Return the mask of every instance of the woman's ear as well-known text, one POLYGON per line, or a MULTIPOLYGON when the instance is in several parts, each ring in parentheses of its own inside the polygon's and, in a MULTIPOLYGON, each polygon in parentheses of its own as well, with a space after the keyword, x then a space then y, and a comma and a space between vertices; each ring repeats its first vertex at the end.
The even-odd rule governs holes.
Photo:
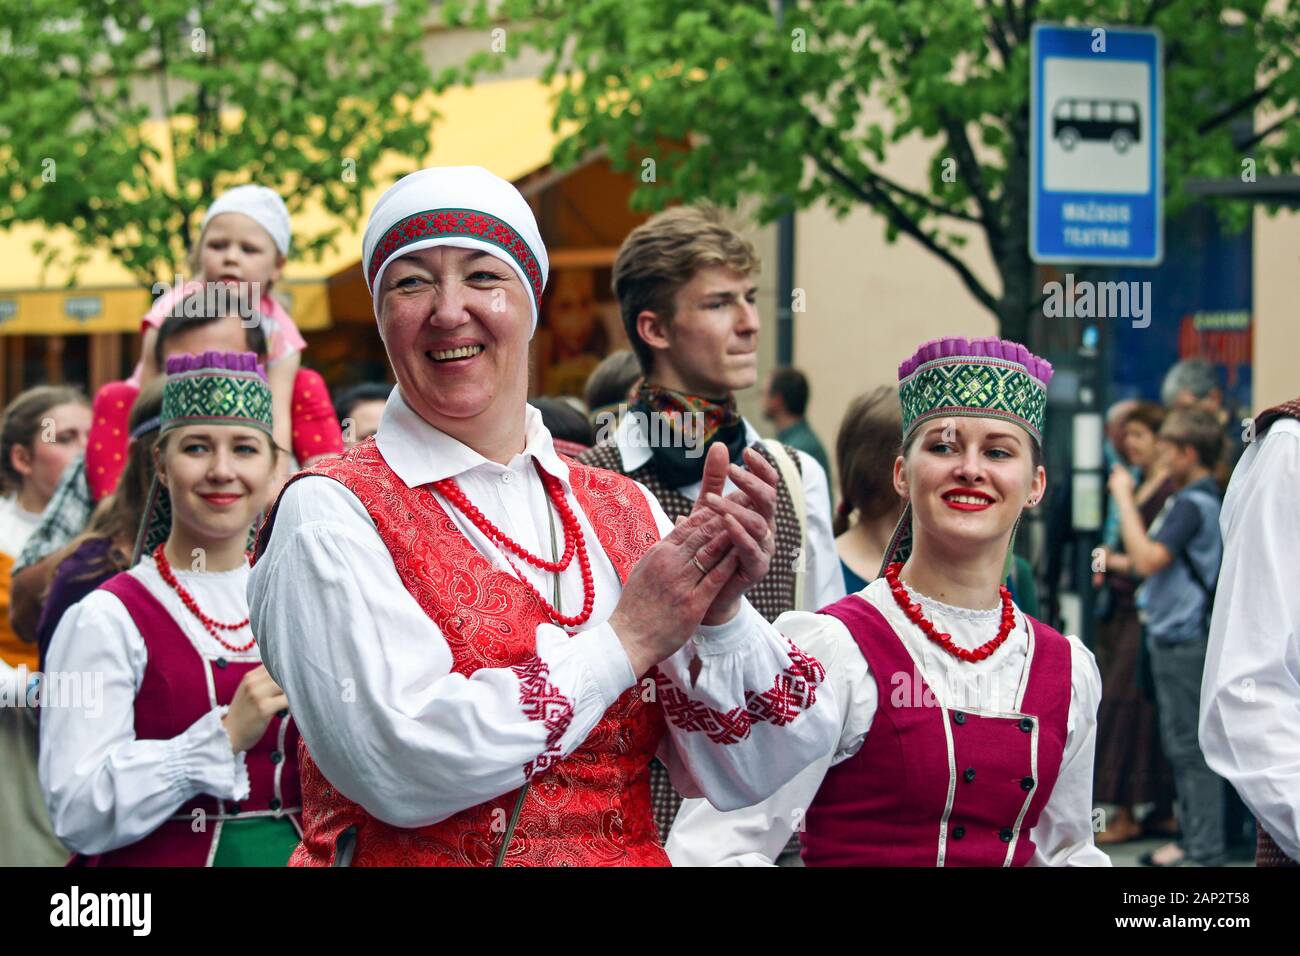
POLYGON ((1036 469, 1031 485, 1031 491, 1029 501, 1029 506, 1034 507, 1041 503, 1045 494, 1046 488, 1046 475, 1045 468, 1040 464, 1036 469))
POLYGON ((10 465, 21 477, 25 478, 31 475, 33 471, 33 455, 32 450, 21 444, 15 444, 10 451, 10 465))
POLYGON ((899 455, 894 462, 893 475, 893 485, 896 492, 900 497, 906 501, 909 497, 908 484, 904 456, 899 455))
POLYGON ((155 472, 161 485, 168 488, 166 470, 165 472, 161 443, 154 445, 151 451, 155 472))

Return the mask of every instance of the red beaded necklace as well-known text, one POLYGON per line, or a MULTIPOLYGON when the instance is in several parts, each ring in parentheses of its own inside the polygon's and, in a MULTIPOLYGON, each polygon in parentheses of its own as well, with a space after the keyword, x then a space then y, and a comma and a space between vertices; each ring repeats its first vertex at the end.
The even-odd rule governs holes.
POLYGON ((257 638, 250 639, 247 644, 237 646, 226 641, 217 631, 236 631, 248 626, 250 622, 249 618, 233 624, 222 623, 211 618, 201 611, 195 599, 178 581, 165 554, 165 544, 159 544, 153 554, 160 576, 165 583, 177 593, 185 607, 202 623, 210 635, 224 647, 234 653, 246 652, 254 646, 257 638))
POLYGON ((552 621, 558 625, 572 628, 580 626, 590 618, 594 607, 594 582, 587 550, 579 522, 567 502, 560 480, 546 473, 534 458, 534 464, 548 496, 560 516, 565 538, 564 556, 555 561, 548 561, 530 553, 498 528, 474 506, 452 478, 442 479, 433 483, 433 487, 490 539, 537 568, 554 573, 562 572, 571 564, 573 556, 577 555, 583 580, 584 600, 582 613, 570 616, 562 615, 518 570, 507 555, 506 560, 519 579, 539 601, 552 621))
POLYGON ((999 588, 1001 603, 1001 624, 996 637, 977 648, 970 650, 956 646, 949 634, 937 630, 931 621, 925 617, 921 605, 911 601, 898 576, 903 565, 899 562, 894 562, 885 569, 884 575, 895 601, 907 616, 927 637, 953 656, 963 661, 975 662, 984 660, 997 650, 1006 640, 1014 626, 1014 608, 1009 590, 1002 584, 999 588))

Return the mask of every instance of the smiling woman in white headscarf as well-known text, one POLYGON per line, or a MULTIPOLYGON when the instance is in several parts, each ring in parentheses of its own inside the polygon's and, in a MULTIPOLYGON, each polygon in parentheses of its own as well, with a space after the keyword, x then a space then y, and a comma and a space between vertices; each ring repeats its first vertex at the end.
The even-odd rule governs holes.
POLYGON ((288 696, 303 737, 304 839, 292 862, 301 865, 665 865, 650 809, 647 766, 657 753, 670 767, 676 787, 730 809, 763 799, 833 743, 838 732, 821 667, 757 616, 742 594, 766 572, 772 555, 775 472, 755 455, 743 471, 720 454, 707 463, 705 491, 721 492, 728 475, 741 491, 726 499, 706 492, 692 518, 674 528, 645 489, 622 476, 576 464, 558 454, 537 410, 527 405, 528 347, 549 265, 532 210, 513 186, 479 167, 426 169, 400 180, 377 202, 365 233, 363 267, 396 381, 376 436, 287 485, 262 534, 250 588, 251 617, 269 670, 288 696))

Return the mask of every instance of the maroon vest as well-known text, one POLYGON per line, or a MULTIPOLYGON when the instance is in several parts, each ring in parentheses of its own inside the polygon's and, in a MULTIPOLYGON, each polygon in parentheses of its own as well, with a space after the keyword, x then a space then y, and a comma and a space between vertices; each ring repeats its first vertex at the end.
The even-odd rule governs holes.
POLYGON ((907 866, 1022 866, 1035 851, 1030 833, 1054 787, 1064 752, 1071 691, 1071 647, 1058 632, 1030 618, 1034 636, 1028 651, 1029 676, 1020 712, 998 715, 948 709, 939 704, 895 630, 875 607, 853 594, 820 611, 843 621, 866 659, 877 688, 878 704, 872 724, 859 752, 830 769, 807 814, 802 853, 806 865, 907 866))
MULTIPOLYGON (((213 860, 223 824, 229 820, 288 815, 301 833, 297 748, 298 732, 287 712, 273 717, 263 737, 244 756, 250 784, 249 798, 234 804, 203 793, 190 800, 148 836, 128 846, 92 857, 74 857, 72 864, 94 866, 207 866, 213 860)), ((218 705, 229 705, 244 675, 258 666, 258 662, 205 658, 149 590, 129 573, 118 574, 100 586, 120 599, 146 643, 148 660, 134 708, 136 739, 170 739, 177 736, 218 705)))

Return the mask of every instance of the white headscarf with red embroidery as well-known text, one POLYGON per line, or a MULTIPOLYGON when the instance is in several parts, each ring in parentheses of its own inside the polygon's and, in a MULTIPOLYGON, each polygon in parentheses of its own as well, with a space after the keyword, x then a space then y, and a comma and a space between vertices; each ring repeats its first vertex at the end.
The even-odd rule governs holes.
POLYGON ((479 166, 425 168, 402 178, 381 196, 371 213, 364 236, 362 264, 377 320, 379 316, 378 294, 384 271, 392 261, 409 253, 438 245, 486 251, 512 268, 530 295, 532 332, 537 328, 540 301, 550 268, 547 254, 532 209, 514 185, 479 166))

